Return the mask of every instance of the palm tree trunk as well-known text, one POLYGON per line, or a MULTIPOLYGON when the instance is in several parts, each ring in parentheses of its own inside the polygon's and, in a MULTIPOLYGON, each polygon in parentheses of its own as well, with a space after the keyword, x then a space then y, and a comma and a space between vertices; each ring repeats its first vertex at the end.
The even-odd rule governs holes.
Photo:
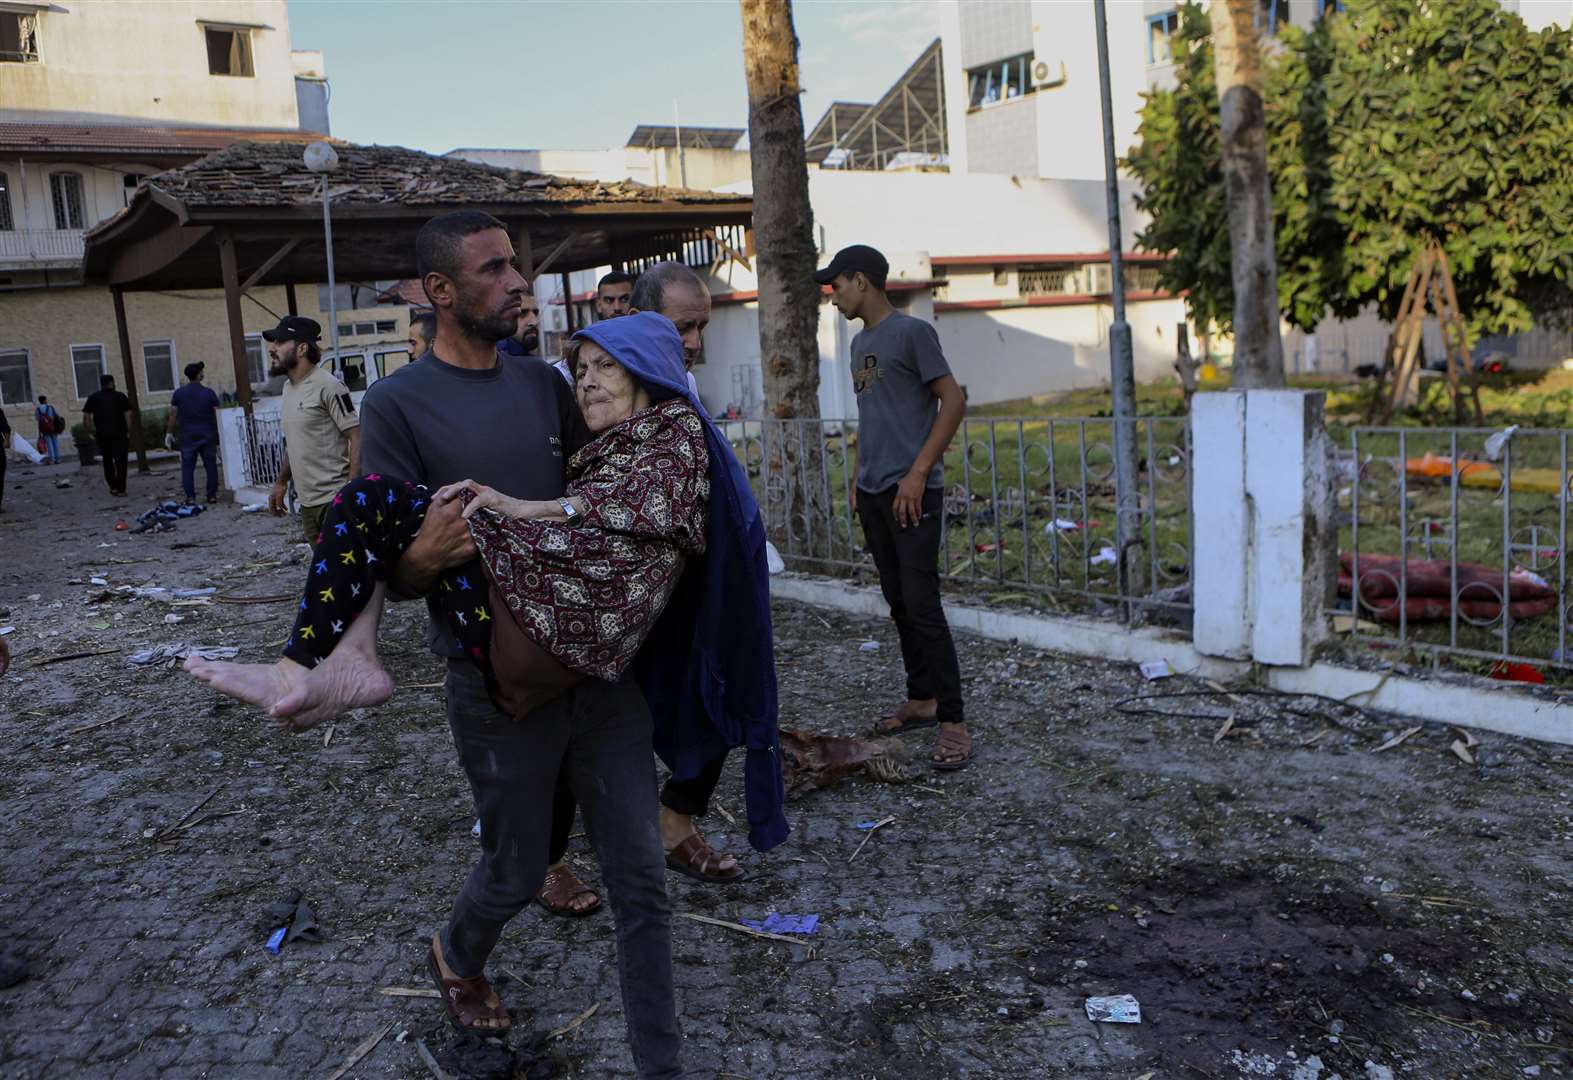
POLYGON ((1262 91, 1261 53, 1256 21, 1260 0, 1212 0, 1210 11, 1221 121, 1221 153, 1226 180, 1234 293, 1234 326, 1235 352, 1233 385, 1237 387, 1281 387, 1285 385, 1283 351, 1280 334, 1273 224, 1262 91))

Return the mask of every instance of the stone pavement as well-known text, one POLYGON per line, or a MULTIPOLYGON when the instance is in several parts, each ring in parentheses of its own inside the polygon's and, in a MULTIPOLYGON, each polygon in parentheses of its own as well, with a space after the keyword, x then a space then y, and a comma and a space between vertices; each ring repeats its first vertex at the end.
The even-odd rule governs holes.
MULTIPOLYGON (((1445 751, 1451 735, 1436 727, 1379 756, 1369 752, 1395 724, 1311 702, 1251 698, 1231 707, 1245 736, 1215 742, 1217 698, 1137 704, 1198 716, 1137 714, 1121 701, 1153 690, 1133 670, 967 638, 960 641, 979 758, 971 770, 887 786, 858 778, 791 803, 794 837, 771 855, 746 854, 749 878, 724 890, 669 876, 676 910, 730 920, 774 911, 820 914, 819 934, 791 946, 680 918, 673 928, 680 1006, 694 1064, 728 1078, 1227 1077, 1365 1078, 1365 1061, 1410 1077, 1559 1075, 1573 1068, 1573 951, 1567 914, 1573 894, 1573 753, 1493 736, 1469 769, 1445 751), (1142 1026, 1093 1025, 1082 1011, 1086 995, 1124 992, 1142 1000, 1142 1026), (896 816, 870 837, 856 822, 896 816)), ((267 658, 283 639, 302 568, 290 523, 224 506, 158 536, 130 537, 111 526, 176 487, 171 473, 132 477, 132 499, 110 500, 91 471, 12 468, 0 528, 0 626, 13 626, 14 667, 0 683, 0 945, 26 954, 34 976, 0 995, 0 1076, 326 1078, 367 1035, 392 1027, 348 1077, 425 1077, 415 1039, 441 1037, 437 1001, 378 994, 383 987, 424 988, 424 944, 475 856, 469 793, 453 759, 418 605, 395 606, 384 629, 385 658, 400 687, 393 701, 314 734, 291 737, 172 671, 128 668, 127 650, 180 639, 241 646, 243 658, 267 658), (266 907, 294 887, 314 906, 327 938, 268 954, 266 907), (173 606, 114 591, 118 585, 206 586, 271 603, 173 606)), ((492 968, 502 995, 539 1034, 599 1010, 549 1049, 561 1077, 631 1077, 606 914, 574 922, 529 911, 509 929, 492 968)), ((780 603, 776 622, 784 725, 853 735, 900 694, 899 655, 889 624, 780 603)), ((741 852, 740 761, 732 762, 707 830, 719 848, 741 852)), ((579 838, 573 858, 594 882, 594 860, 579 838)), ((931 732, 909 737, 920 756, 931 732)))

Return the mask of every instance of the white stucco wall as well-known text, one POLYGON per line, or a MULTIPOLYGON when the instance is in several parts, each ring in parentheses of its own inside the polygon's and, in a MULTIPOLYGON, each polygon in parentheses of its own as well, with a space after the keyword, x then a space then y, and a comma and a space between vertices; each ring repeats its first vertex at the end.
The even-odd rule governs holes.
POLYGON ((66 5, 53 5, 38 17, 39 62, 0 64, 0 121, 185 123, 242 127, 297 127, 298 118, 287 6, 284 0, 74 0, 66 5), (250 35, 254 77, 210 76, 201 19, 223 24, 256 24, 250 35))

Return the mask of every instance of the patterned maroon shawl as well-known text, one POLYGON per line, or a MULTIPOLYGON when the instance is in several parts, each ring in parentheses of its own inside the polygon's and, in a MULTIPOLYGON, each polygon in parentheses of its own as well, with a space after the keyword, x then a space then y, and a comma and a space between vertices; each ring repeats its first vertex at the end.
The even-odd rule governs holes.
POLYGON ((688 557, 704 553, 709 493, 708 457, 702 420, 687 402, 676 397, 636 413, 573 455, 569 460, 567 494, 584 498, 588 511, 571 522, 519 521, 484 512, 471 519, 471 529, 483 564, 511 612, 529 638, 567 667, 612 682, 621 677, 669 600, 688 557))

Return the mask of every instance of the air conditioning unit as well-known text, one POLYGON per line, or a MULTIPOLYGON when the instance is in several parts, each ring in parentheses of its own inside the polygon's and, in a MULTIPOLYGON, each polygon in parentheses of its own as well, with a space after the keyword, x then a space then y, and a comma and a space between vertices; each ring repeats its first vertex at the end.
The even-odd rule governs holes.
POLYGON ((1063 61, 1037 60, 1032 67, 1032 78, 1034 89, 1044 89, 1063 84, 1067 79, 1067 71, 1063 61))

